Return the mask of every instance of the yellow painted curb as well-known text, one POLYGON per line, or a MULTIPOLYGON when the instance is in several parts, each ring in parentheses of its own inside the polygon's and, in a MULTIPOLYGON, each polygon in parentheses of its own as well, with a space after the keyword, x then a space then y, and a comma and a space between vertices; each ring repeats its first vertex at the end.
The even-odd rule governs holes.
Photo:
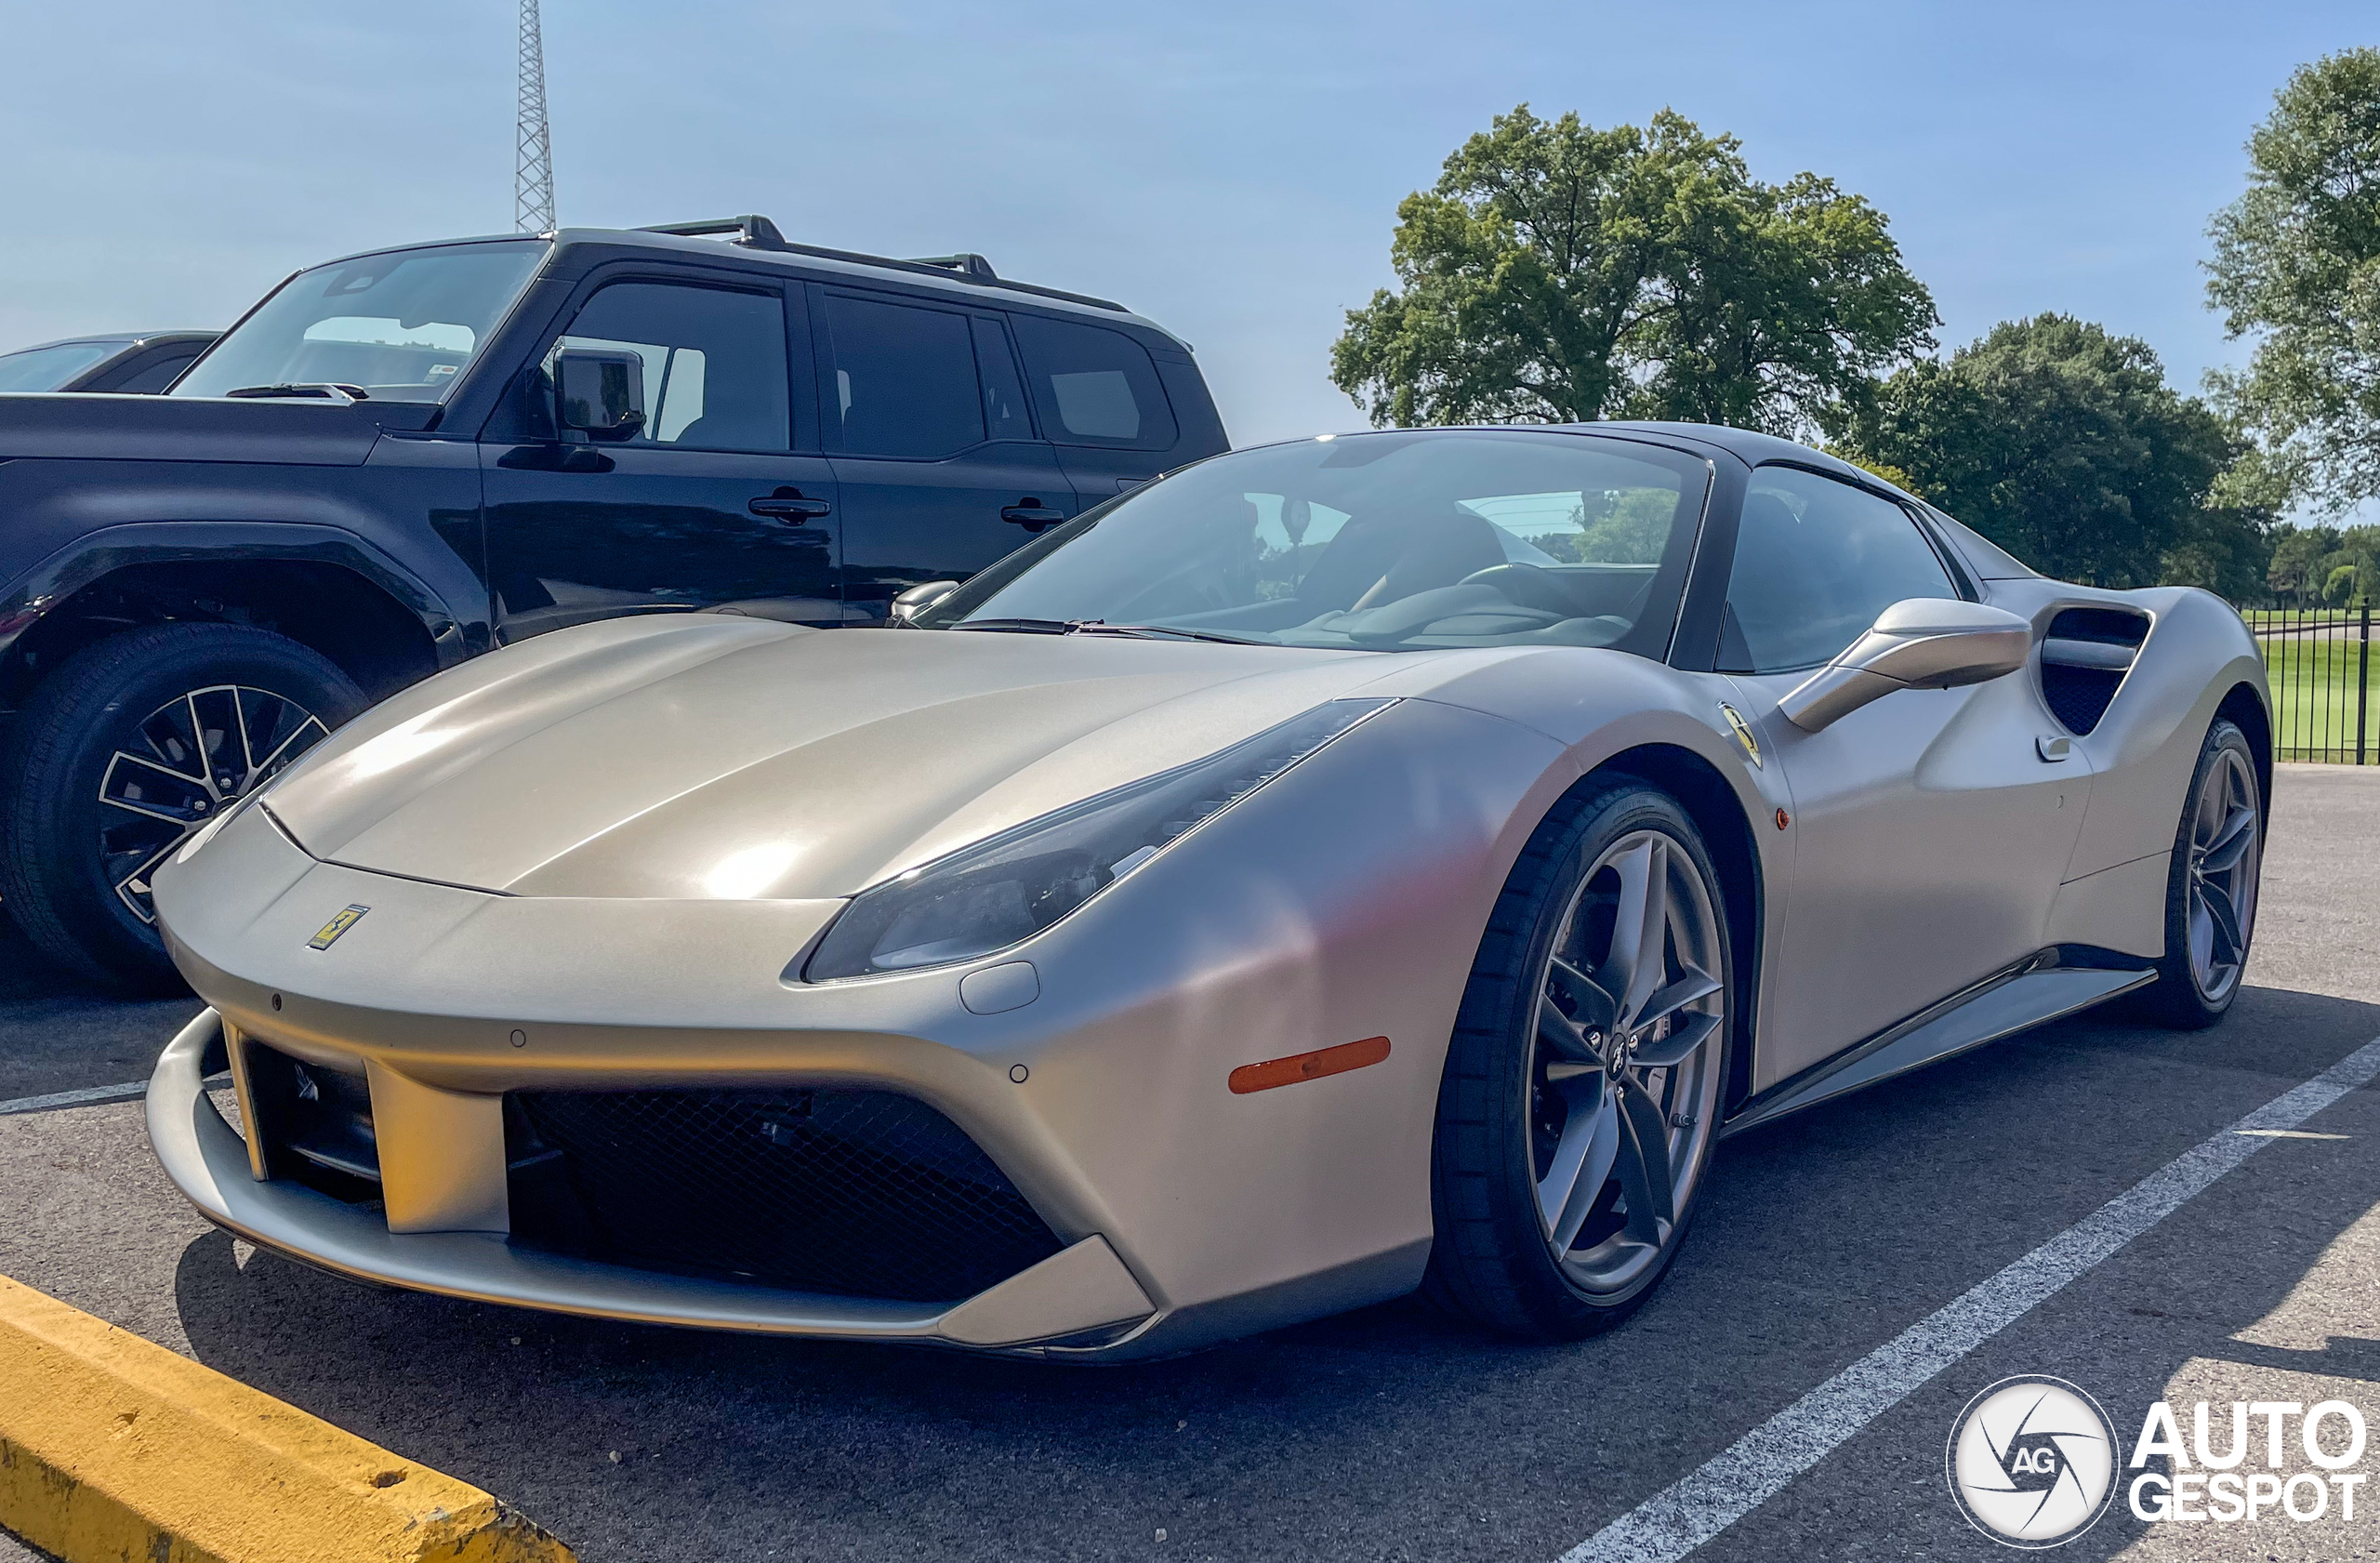
POLYGON ((219 1373, 14 1281, 0 1277, 0 1526, 70 1563, 575 1563, 568 1547, 483 1490, 400 1457, 219 1373))

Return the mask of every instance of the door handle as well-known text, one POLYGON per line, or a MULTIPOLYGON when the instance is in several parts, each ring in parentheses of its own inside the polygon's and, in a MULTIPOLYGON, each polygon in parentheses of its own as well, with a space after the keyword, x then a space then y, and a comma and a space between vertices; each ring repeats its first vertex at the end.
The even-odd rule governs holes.
POLYGON ((798 522, 823 518, 831 512, 831 503, 824 499, 804 497, 797 492, 753 498, 747 506, 752 513, 789 522, 798 522))
POLYGON ((1037 497, 1027 497, 1021 503, 1003 508, 999 513, 1002 520, 1034 528, 1061 522, 1068 518, 1063 510, 1042 505, 1037 497))

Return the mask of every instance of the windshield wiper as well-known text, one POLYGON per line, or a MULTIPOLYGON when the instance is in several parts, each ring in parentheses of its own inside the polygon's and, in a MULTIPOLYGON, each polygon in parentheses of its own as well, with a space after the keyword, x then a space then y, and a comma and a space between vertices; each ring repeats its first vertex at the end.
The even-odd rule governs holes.
POLYGON ((1069 632, 1074 626, 1071 621, 1025 617, 995 617, 959 622, 944 627, 948 629, 1050 634, 1062 635, 1069 632))
POLYGON ((1103 620, 1070 621, 1061 632, 1068 634, 1104 634, 1136 638, 1180 639, 1245 645, 1276 644, 1272 642, 1200 629, 1160 625, 1110 624, 1103 620))
POLYGON ((284 383, 239 388, 222 392, 224 396, 231 398, 314 398, 343 401, 350 404, 370 399, 369 392, 362 387, 336 382, 284 383))
POLYGON ((1269 645, 1277 643, 1199 629, 1158 625, 1112 624, 1101 619, 1061 620, 1026 617, 997 617, 963 621, 944 627, 948 629, 1067 635, 1083 634, 1104 634, 1133 638, 1178 639, 1247 645, 1269 645))

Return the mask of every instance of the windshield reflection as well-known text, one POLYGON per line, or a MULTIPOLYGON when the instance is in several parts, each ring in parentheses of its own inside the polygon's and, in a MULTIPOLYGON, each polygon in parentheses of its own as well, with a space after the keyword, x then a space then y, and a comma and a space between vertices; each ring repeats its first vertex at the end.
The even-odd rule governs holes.
POLYGON ((307 386, 337 386, 377 400, 442 402, 534 273, 548 246, 540 240, 454 245, 384 253, 316 268, 296 275, 223 338, 167 392, 177 397, 292 393, 307 386))
POLYGON ((1613 648, 1660 655, 1711 477, 1707 463, 1659 445, 1613 437, 1513 430, 1448 430, 1340 436, 1236 452, 1196 465, 1057 529, 973 578, 917 618, 919 628, 1055 632, 1096 627, 1117 633, 1169 631, 1281 645, 1391 650, 1534 643, 1613 648))

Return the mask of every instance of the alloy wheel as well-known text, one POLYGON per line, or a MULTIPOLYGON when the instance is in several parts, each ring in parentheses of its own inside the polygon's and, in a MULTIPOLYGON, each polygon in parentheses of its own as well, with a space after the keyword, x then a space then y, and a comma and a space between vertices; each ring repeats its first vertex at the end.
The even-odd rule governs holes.
POLYGON ((192 690, 155 709, 136 726, 127 744, 112 752, 100 784, 99 851, 104 872, 118 899, 143 923, 153 924, 149 876, 187 838, 236 804, 329 732, 321 719, 296 702, 269 690, 227 683, 192 690))
POLYGON ((2221 1004, 2239 982, 2253 933, 2260 853, 2260 825, 2254 780, 2245 758, 2233 748, 2218 748, 2193 801, 2188 848, 2187 928, 2191 977, 2202 998, 2209 1004, 2221 1004))
POLYGON ((1538 988, 1532 1053, 1525 1080, 1539 1214, 1547 1249, 1569 1285, 1592 1296, 1623 1291, 1659 1260, 1691 1197, 1715 1122, 1726 1016, 1716 902, 1690 854, 1666 834, 1646 829, 1613 841, 1584 876, 1554 941, 1538 988))

